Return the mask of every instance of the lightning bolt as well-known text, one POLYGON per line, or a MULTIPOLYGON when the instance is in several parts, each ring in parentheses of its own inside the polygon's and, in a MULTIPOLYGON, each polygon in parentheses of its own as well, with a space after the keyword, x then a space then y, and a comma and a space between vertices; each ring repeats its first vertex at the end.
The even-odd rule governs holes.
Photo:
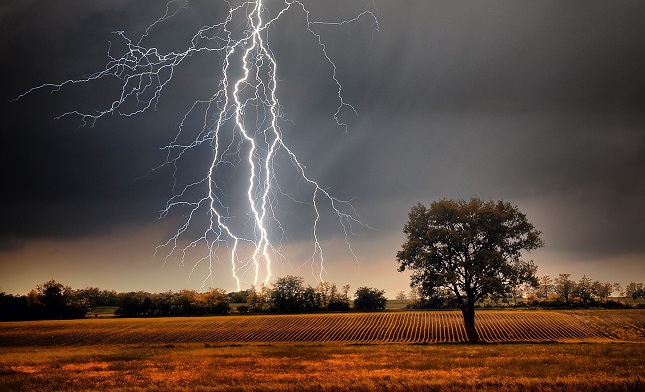
POLYGON ((104 109, 92 112, 70 111, 58 117, 79 116, 82 126, 94 126, 99 119, 109 114, 131 116, 156 108, 163 91, 172 79, 180 64, 193 56, 203 53, 216 53, 222 58, 219 82, 213 94, 206 99, 196 100, 182 118, 175 139, 165 147, 168 159, 155 169, 171 166, 174 178, 173 195, 159 214, 163 219, 174 213, 183 217, 174 235, 155 250, 165 252, 164 263, 177 256, 183 266, 198 248, 204 251, 193 261, 191 275, 200 264, 208 265, 208 273, 203 282, 212 281, 215 263, 227 265, 240 291, 244 276, 252 275, 252 284, 269 284, 273 276, 272 267, 276 260, 288 261, 281 247, 288 235, 280 217, 282 200, 311 210, 311 236, 312 246, 308 260, 316 277, 322 281, 326 272, 323 247, 320 237, 321 205, 325 204, 336 217, 343 233, 345 243, 353 258, 358 262, 349 240, 355 225, 368 226, 359 220, 350 200, 339 199, 309 176, 306 167, 285 141, 280 125, 287 120, 279 100, 279 64, 269 45, 269 30, 290 12, 302 14, 306 23, 306 32, 314 38, 329 67, 331 79, 336 86, 338 107, 333 117, 337 125, 347 129, 339 114, 344 108, 355 112, 353 106, 344 100, 336 65, 329 54, 323 36, 316 31, 320 25, 339 26, 369 19, 375 31, 379 29, 376 12, 368 9, 351 18, 339 21, 315 21, 303 2, 287 0, 224 1, 228 10, 221 22, 198 29, 184 50, 164 52, 156 47, 146 47, 143 41, 151 35, 153 30, 189 6, 187 0, 167 2, 165 14, 150 25, 136 42, 127 37, 123 31, 115 31, 127 48, 121 56, 114 56, 110 47, 106 69, 83 78, 69 80, 56 84, 44 84, 28 90, 17 99, 40 89, 58 90, 69 85, 91 82, 104 78, 117 78, 121 84, 120 94, 104 109), (208 146, 210 158, 204 174, 200 179, 187 181, 181 179, 182 163, 200 146, 208 146), (283 191, 280 172, 286 161, 303 185, 305 197, 283 191), (189 131, 188 125, 195 115, 202 119, 200 129, 189 131), (221 262, 221 254, 226 254, 227 262, 221 262), (230 194, 240 192, 239 198, 230 194))

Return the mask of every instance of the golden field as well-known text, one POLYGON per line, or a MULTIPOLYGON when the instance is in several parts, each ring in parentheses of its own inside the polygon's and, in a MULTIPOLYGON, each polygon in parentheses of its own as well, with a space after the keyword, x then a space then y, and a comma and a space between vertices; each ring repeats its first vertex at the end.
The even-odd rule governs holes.
POLYGON ((254 315, 186 318, 130 319, 104 318, 62 321, 14 322, 0 323, 0 391, 73 391, 110 390, 197 391, 204 390, 276 391, 317 390, 323 391, 378 390, 474 391, 479 390, 568 391, 586 390, 603 391, 645 391, 645 310, 585 310, 576 311, 479 311, 477 317, 480 333, 487 343, 478 345, 462 344, 459 312, 397 312, 294 315, 254 315))

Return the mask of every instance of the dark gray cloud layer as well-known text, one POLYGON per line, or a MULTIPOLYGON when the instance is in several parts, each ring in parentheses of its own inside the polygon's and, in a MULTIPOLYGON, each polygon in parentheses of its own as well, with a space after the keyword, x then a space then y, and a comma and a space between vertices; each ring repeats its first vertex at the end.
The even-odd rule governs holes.
MULTIPOLYGON (((342 113, 350 126, 347 132, 329 121, 337 104, 328 66, 312 38, 303 33, 302 13, 296 10, 271 32, 280 66, 283 107, 290 120, 282 129, 315 177, 340 197, 356 197, 355 206, 367 222, 381 229, 374 236, 400 231, 410 206, 417 201, 427 202, 440 197, 468 198, 472 196, 506 199, 527 208, 544 231, 550 249, 592 255, 607 255, 645 251, 640 233, 645 232, 645 129, 645 4, 637 1, 537 1, 376 1, 380 31, 368 20, 349 26, 322 28, 330 56, 335 60, 346 100, 354 105, 360 116, 342 113)), ((103 105, 115 87, 109 80, 50 93, 42 91, 8 102, 34 85, 77 77, 103 68, 109 40, 119 43, 112 30, 122 30, 134 38, 164 12, 164 5, 143 1, 90 2, 71 0, 48 3, 12 0, 0 6, 4 122, 0 147, 2 190, 0 197, 0 248, 13 253, 33 238, 72 238, 153 222, 171 193, 171 173, 166 169, 147 174, 166 158, 161 148, 175 135, 177 124, 196 95, 207 93, 216 57, 188 61, 156 111, 133 118, 105 117, 92 128, 77 129, 77 118, 52 119, 64 111, 103 105)), ((221 11, 216 2, 200 1, 155 32, 158 44, 171 48, 221 11)), ((312 17, 341 18, 373 5, 369 2, 325 1, 311 2, 312 17)))

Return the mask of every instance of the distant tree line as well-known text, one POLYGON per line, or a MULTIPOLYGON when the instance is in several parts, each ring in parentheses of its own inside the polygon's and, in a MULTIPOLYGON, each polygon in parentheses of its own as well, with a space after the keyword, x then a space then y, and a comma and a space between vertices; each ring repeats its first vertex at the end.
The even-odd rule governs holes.
POLYGON ((181 316, 215 314, 224 314, 230 312, 229 299, 224 290, 215 288, 203 293, 199 293, 193 290, 182 290, 178 292, 150 293, 141 291, 137 292, 119 293, 117 296, 117 303, 118 307, 115 312, 116 316, 133 317, 170 316, 181 316))
MULTIPOLYGON (((477 303, 477 307, 504 306, 530 306, 553 307, 631 307, 640 299, 645 299, 645 289, 643 283, 632 282, 624 288, 618 283, 606 282, 591 279, 584 275, 577 281, 570 279, 571 275, 562 273, 555 278, 547 275, 538 277, 536 285, 526 284, 513 287, 506 296, 487 296, 477 303), (615 292, 620 301, 610 299, 615 292)), ((397 293, 397 299, 407 299, 409 303, 406 308, 415 309, 438 308, 454 308, 458 307, 457 299, 450 290, 437 291, 430 296, 424 296, 419 289, 412 289, 407 296, 402 292, 397 293)))
MULTIPOLYGON (((25 295, 13 295, 0 292, 0 321, 17 320, 59 319, 83 318, 92 309, 102 306, 116 307, 115 315, 127 317, 178 316, 218 314, 225 314, 232 311, 231 304, 238 304, 236 310, 241 313, 258 312, 292 313, 322 311, 350 311, 349 285, 345 285, 339 290, 335 284, 328 282, 320 282, 316 287, 304 286, 304 278, 293 276, 275 279, 271 286, 252 287, 247 290, 229 293, 219 288, 214 288, 202 293, 192 290, 169 291, 161 293, 150 293, 142 291, 118 293, 113 290, 103 290, 92 287, 74 290, 51 279, 25 295)), ((384 309, 387 302, 384 291, 373 288, 361 287, 354 294, 354 310, 373 310, 384 309)))
POLYGON ((603 282, 589 278, 585 274, 577 281, 570 279, 571 274, 560 274, 555 279, 547 275, 538 278, 538 285, 532 288, 528 291, 527 302, 532 305, 555 306, 603 306, 607 307, 624 305, 631 306, 633 302, 641 298, 645 298, 645 292, 643 289, 643 283, 638 283, 632 282, 624 289, 619 283, 603 282), (620 297, 624 298, 624 303, 609 299, 615 291, 620 297))
MULTIPOLYGON (((303 278, 289 275, 285 277, 276 279, 270 287, 262 285, 258 288, 252 287, 247 292, 247 305, 238 306, 238 311, 272 312, 289 313, 323 311, 345 311, 350 310, 349 285, 344 285, 340 291, 335 284, 327 282, 320 282, 315 288, 311 286, 305 286, 303 278)), ((375 310, 384 309, 387 301, 384 290, 366 287, 361 287, 354 293, 354 310, 375 310)))
MULTIPOLYGON (((41 285, 38 285, 36 289, 32 289, 27 295, 16 296, 0 292, 0 320, 4 321, 13 320, 63 319, 80 318, 85 316, 87 308, 91 306, 99 306, 101 301, 110 301, 110 299, 102 298, 103 293, 98 290, 98 297, 93 296, 94 291, 76 290, 55 281, 51 280, 41 285)), ((113 292, 112 300, 117 295, 113 292)))

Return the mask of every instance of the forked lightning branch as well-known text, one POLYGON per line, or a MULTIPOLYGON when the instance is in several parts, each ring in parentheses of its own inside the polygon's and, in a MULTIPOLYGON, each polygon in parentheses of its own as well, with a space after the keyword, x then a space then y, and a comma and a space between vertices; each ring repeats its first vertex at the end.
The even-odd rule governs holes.
POLYGON ((20 97, 42 88, 56 90, 78 83, 90 83, 106 77, 120 82, 120 91, 109 105, 91 112, 69 111, 60 116, 79 116, 83 125, 91 126, 108 114, 131 116, 156 108, 174 76, 188 58, 196 56, 218 56, 221 69, 216 70, 217 86, 209 97, 197 99, 179 122, 177 135, 166 147, 168 160, 160 167, 171 167, 175 178, 174 193, 160 213, 162 218, 173 217, 181 222, 176 232, 155 251, 167 260, 176 258, 183 264, 192 265, 191 275, 197 267, 208 269, 204 284, 213 278, 216 265, 221 265, 233 275, 239 291, 244 284, 269 284, 275 262, 289 262, 282 251, 284 241, 292 236, 283 220, 287 207, 292 204, 309 210, 309 240, 308 263, 321 281, 325 274, 325 253, 319 227, 323 210, 334 215, 349 252, 356 259, 349 240, 356 225, 364 225, 348 201, 337 198, 323 185, 310 176, 304 164, 283 136, 281 129, 286 120, 280 101, 280 87, 282 78, 279 60, 271 49, 270 30, 285 18, 297 15, 305 20, 305 29, 325 60, 326 76, 337 92, 337 110, 329 115, 339 127, 347 127, 340 117, 341 111, 355 110, 343 97, 342 84, 320 28, 345 25, 367 20, 378 30, 378 23, 374 11, 366 10, 344 20, 318 21, 301 1, 256 0, 240 2, 226 1, 228 11, 214 24, 200 28, 181 51, 165 51, 145 44, 157 32, 173 28, 169 21, 191 6, 188 0, 168 2, 164 15, 149 26, 138 40, 131 39, 122 31, 116 32, 125 48, 121 54, 108 53, 109 59, 104 69, 86 77, 34 87, 20 97), (185 181, 182 172, 189 165, 182 165, 192 151, 207 146, 209 153, 196 180, 185 181), (292 194, 281 175, 285 161, 290 167, 290 173, 302 183, 297 194, 292 194), (200 117, 201 124, 196 130, 190 119, 200 117))

